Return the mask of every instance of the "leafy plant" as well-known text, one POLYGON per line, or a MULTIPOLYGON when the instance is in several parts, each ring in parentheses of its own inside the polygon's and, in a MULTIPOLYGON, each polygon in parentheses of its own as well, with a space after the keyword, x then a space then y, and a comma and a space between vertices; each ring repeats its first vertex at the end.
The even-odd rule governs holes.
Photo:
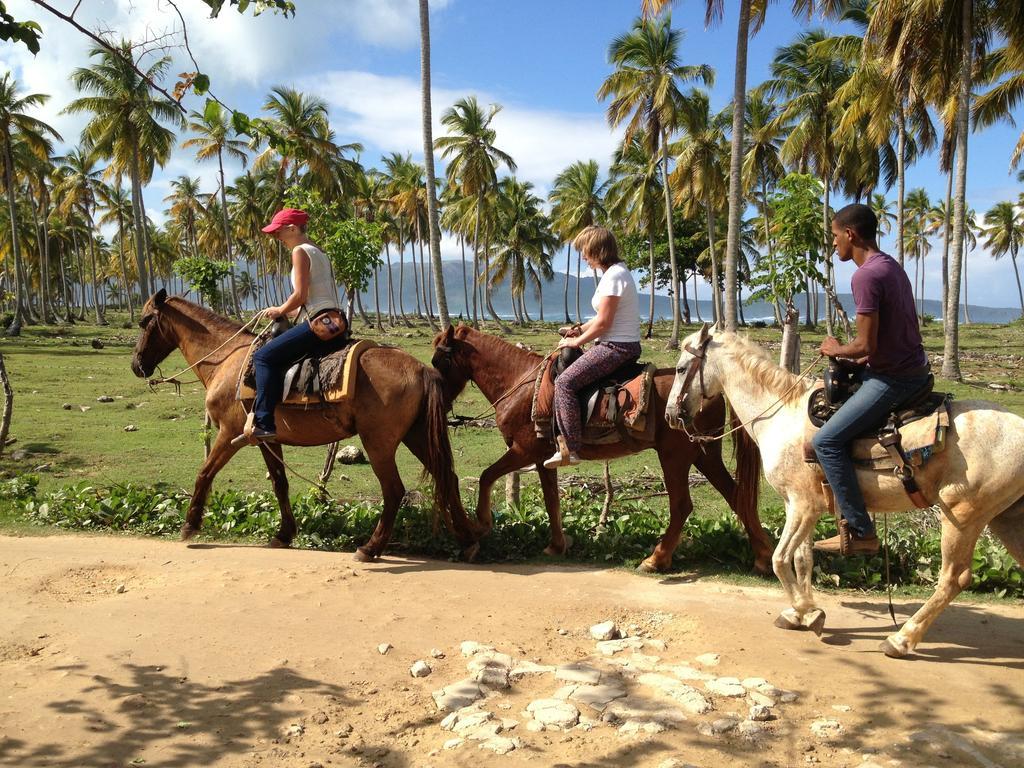
POLYGON ((181 257, 173 263, 174 271, 188 281, 192 289, 197 291, 211 306, 218 306, 220 302, 220 291, 218 287, 220 280, 229 274, 233 266, 231 262, 220 260, 214 260, 199 256, 181 257))

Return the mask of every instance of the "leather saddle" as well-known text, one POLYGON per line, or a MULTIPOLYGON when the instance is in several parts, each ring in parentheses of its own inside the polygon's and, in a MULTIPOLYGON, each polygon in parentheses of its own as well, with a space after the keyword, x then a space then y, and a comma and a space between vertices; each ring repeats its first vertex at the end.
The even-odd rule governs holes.
MULTIPOLYGON (((365 351, 378 345, 371 340, 354 340, 347 336, 334 343, 335 350, 325 355, 307 356, 290 366, 285 373, 282 406, 308 407, 315 404, 337 402, 354 395, 359 356, 365 351)), ((236 400, 248 401, 255 399, 255 377, 253 363, 253 354, 271 339, 271 334, 259 336, 247 357, 244 374, 239 382, 236 394, 236 400)))
MULTIPOLYGON (((647 418, 655 370, 651 363, 631 362, 614 371, 606 377, 585 387, 578 395, 583 427, 583 439, 585 444, 602 444, 618 442, 626 435, 635 439, 653 442, 655 421, 647 418)), ((579 349, 564 348, 552 354, 545 362, 536 379, 531 413, 537 435, 549 439, 555 434, 553 411, 554 384, 558 376, 584 354, 579 349)))
MULTIPOLYGON (((851 445, 851 456, 858 467, 876 471, 896 472, 914 504, 919 507, 930 507, 913 478, 914 469, 924 465, 931 457, 945 449, 945 437, 951 422, 950 404, 954 395, 934 392, 934 378, 930 373, 925 383, 915 392, 891 412, 883 425, 856 438, 851 445)), ((817 465, 818 461, 812 443, 813 436, 859 387, 858 375, 860 368, 844 361, 830 360, 822 385, 813 390, 808 400, 808 422, 803 449, 805 463, 817 465)))

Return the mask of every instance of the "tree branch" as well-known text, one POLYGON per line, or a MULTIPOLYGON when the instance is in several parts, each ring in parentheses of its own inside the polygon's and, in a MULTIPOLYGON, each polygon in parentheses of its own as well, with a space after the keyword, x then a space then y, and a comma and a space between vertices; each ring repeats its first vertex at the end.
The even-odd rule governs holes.
MULTIPOLYGON (((191 50, 188 38, 186 23, 178 6, 174 0, 165 0, 174 10, 178 16, 181 23, 182 34, 184 43, 184 47, 197 72, 203 71, 191 50)), ((236 111, 226 104, 213 94, 212 91, 207 90, 206 94, 229 112, 233 114, 236 111)))
MULTIPOLYGON (((73 15, 68 15, 61 12, 42 0, 32 0, 33 3, 60 19, 71 25, 110 53, 124 58, 123 53, 102 38, 74 20, 73 15)), ((133 60, 128 59, 128 63, 151 89, 163 95, 168 102, 180 110, 183 114, 187 114, 186 108, 168 92, 156 83, 141 70, 133 60)))

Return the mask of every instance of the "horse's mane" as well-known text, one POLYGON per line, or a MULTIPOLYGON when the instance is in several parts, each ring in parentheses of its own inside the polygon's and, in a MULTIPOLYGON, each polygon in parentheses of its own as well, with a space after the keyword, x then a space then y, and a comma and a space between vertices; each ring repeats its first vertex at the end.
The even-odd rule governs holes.
POLYGON ((221 331, 230 335, 240 330, 241 324, 220 315, 206 308, 192 302, 180 296, 171 296, 166 299, 165 304, 170 305, 186 317, 212 331, 221 331))
POLYGON ((737 334, 723 332, 714 334, 714 340, 722 343, 722 350, 729 359, 735 363, 756 383, 771 394, 782 397, 783 402, 788 404, 800 402, 813 385, 813 379, 800 381, 798 376, 776 364, 762 347, 737 334))
POLYGON ((521 361, 523 367, 537 366, 543 356, 518 346, 491 334, 474 329, 470 326, 460 325, 456 330, 456 338, 465 341, 469 341, 473 347, 496 350, 498 354, 515 359, 517 363, 521 361))

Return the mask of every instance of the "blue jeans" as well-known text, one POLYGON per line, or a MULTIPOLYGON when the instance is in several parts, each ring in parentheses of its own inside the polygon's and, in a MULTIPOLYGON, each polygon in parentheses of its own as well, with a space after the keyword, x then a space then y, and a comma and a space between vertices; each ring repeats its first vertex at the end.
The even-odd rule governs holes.
POLYGON ((256 395, 253 408, 255 425, 269 431, 275 431, 274 411, 283 398, 284 376, 290 366, 314 352, 320 355, 326 355, 342 347, 346 336, 326 342, 319 339, 311 328, 308 322, 303 321, 268 342, 253 355, 256 395))
POLYGON ((874 535, 874 526, 868 514, 850 453, 850 445, 854 439, 883 425, 891 412, 925 384, 927 375, 906 379, 897 379, 866 370, 861 374, 861 387, 825 424, 814 437, 811 442, 834 496, 837 508, 855 534, 860 537, 874 535))

